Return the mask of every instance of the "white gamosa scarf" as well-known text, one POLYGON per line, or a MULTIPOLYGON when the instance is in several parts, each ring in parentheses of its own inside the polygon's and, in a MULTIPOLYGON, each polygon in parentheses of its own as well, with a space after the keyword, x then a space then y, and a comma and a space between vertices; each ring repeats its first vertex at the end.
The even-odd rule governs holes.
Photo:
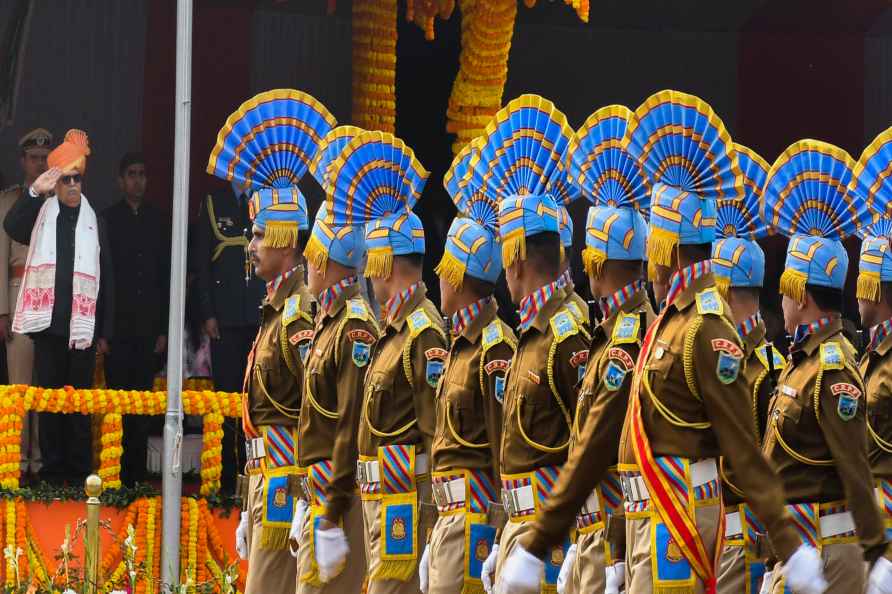
MULTIPOLYGON (((53 307, 55 300, 55 281, 57 250, 57 237, 56 226, 60 208, 58 198, 52 197, 45 201, 40 210, 31 235, 24 275, 17 301, 12 329, 19 334, 36 333, 46 329, 51 325, 53 307)), ((87 349, 93 343, 100 270, 100 249, 97 216, 83 194, 76 224, 73 275, 73 288, 69 340, 69 346, 79 350, 87 349)))

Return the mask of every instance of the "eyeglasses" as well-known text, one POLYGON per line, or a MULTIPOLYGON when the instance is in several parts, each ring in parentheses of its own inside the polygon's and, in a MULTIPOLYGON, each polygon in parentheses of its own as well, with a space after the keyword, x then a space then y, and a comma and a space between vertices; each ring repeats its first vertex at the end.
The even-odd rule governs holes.
POLYGON ((79 174, 75 174, 71 175, 67 175, 60 177, 60 180, 63 185, 69 185, 80 184, 82 180, 82 176, 79 174))

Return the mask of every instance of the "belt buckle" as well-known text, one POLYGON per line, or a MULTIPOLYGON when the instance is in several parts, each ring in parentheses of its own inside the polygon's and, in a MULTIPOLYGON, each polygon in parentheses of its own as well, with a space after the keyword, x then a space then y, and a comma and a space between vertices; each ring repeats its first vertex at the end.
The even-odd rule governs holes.
POLYGON ((357 460, 356 465, 356 470, 357 480, 360 485, 364 485, 368 483, 365 479, 365 471, 364 462, 361 460, 357 460))
POLYGON ((620 474, 620 481, 625 501, 632 503, 633 502, 631 490, 631 481, 629 476, 625 474, 620 474))
POLYGON ((443 484, 438 481, 432 483, 432 488, 434 499, 438 506, 443 507, 446 505, 443 501, 445 495, 443 491, 443 484))
POLYGON ((502 503, 505 511, 509 517, 515 515, 513 509, 511 494, 509 489, 503 489, 501 493, 502 497, 502 503))

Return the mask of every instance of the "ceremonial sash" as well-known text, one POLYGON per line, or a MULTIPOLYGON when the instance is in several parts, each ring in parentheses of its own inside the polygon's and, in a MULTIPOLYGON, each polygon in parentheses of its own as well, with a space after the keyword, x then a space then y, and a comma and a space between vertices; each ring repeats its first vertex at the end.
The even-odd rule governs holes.
POLYGON ((418 517, 418 498, 416 482, 416 454, 414 445, 391 445, 378 448, 378 459, 380 470, 380 505, 379 516, 381 540, 380 545, 380 563, 371 577, 372 580, 384 580, 391 579, 405 582, 410 580, 417 569, 418 517))
POLYGON ((644 427, 639 393, 642 375, 663 316, 661 314, 651 326, 646 334, 637 363, 630 396, 632 445, 637 464, 646 483, 651 500, 672 540, 679 545, 682 553, 698 576, 704 583, 706 594, 716 594, 716 570, 723 547, 724 533, 724 513, 720 514, 714 558, 710 560, 697 528, 693 503, 681 501, 677 490, 671 487, 671 478, 666 469, 656 462, 644 427))

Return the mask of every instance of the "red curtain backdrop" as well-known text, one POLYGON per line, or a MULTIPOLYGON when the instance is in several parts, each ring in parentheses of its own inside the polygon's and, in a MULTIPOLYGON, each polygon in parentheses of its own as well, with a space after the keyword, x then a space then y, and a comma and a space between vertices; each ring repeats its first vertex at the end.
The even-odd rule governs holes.
MULTIPOLYGON (((208 156, 216 140, 217 133, 227 117, 248 97, 250 91, 251 27, 254 2, 247 0, 225 2, 220 0, 195 0, 193 20, 192 101, 190 186, 190 216, 197 214, 199 200, 208 192, 226 185, 205 173, 208 156)), ((154 0, 148 3, 145 74, 145 96, 143 126, 143 143, 152 184, 158 191, 152 193, 161 209, 169 210, 171 203, 175 114, 176 0, 154 0)))

